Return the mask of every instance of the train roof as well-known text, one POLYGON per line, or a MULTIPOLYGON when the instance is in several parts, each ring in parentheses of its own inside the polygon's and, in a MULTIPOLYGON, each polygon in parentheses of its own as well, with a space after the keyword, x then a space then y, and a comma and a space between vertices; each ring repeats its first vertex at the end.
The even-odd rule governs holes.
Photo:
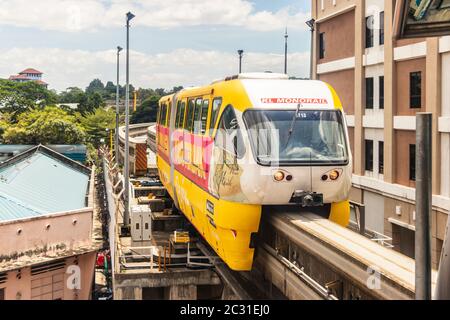
POLYGON ((278 107, 295 108, 301 103, 302 108, 311 109, 338 109, 342 108, 340 100, 332 87, 325 82, 313 80, 297 80, 275 79, 242 79, 241 82, 246 92, 253 108, 280 108, 278 107))
MULTIPOLYGON (((233 94, 241 99, 245 97, 245 106, 234 106, 242 110, 249 108, 264 108, 269 109, 282 107, 291 109, 297 107, 300 103, 304 109, 342 109, 341 101, 332 87, 323 81, 290 79, 287 75, 276 73, 243 73, 238 75, 227 77, 225 79, 214 81, 209 85, 202 87, 186 88, 179 92, 180 96, 195 96, 208 95, 215 91, 221 95, 225 96, 233 94)), ((162 102, 173 96, 162 97, 162 102)))

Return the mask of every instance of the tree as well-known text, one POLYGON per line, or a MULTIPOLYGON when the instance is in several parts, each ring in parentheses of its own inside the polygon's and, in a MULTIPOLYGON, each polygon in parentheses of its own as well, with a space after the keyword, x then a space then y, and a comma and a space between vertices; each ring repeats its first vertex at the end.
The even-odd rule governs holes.
POLYGON ((83 90, 77 87, 70 87, 66 89, 66 91, 60 93, 59 98, 59 102, 60 104, 65 103, 80 103, 81 97, 85 94, 83 90))
POLYGON ((8 144, 30 144, 34 145, 41 144, 80 144, 85 142, 86 136, 83 129, 74 116, 59 108, 54 106, 49 106, 42 109, 36 109, 25 112, 19 115, 17 123, 9 126, 5 131, 3 135, 4 142, 8 144))
POLYGON ((2 112, 10 112, 12 121, 16 120, 19 114, 27 110, 38 107, 42 108, 47 105, 53 105, 58 101, 58 97, 54 92, 47 89, 43 86, 33 81, 20 83, 7 80, 0 80, 0 107, 3 107, 2 112))
POLYGON ((95 147, 99 147, 101 143, 101 139, 105 139, 106 142, 108 138, 108 134, 107 129, 111 130, 115 128, 115 111, 111 109, 107 110, 101 108, 97 108, 94 113, 85 116, 80 119, 80 121, 86 133, 88 138, 88 142, 93 144, 95 147))
POLYGON ((166 95, 166 93, 165 89, 161 88, 159 88, 155 89, 156 96, 157 95, 162 96, 166 95))
POLYGON ((118 86, 114 85, 112 81, 108 81, 105 87, 105 98, 115 98, 116 93, 116 89, 117 87, 118 86))
POLYGON ((85 92, 88 93, 98 93, 103 94, 104 92, 105 87, 101 80, 99 79, 94 79, 94 81, 93 79, 87 88, 86 88, 85 92))
POLYGON ((132 114, 130 121, 133 124, 141 123, 154 122, 156 121, 157 112, 158 108, 158 103, 160 98, 161 97, 157 95, 153 95, 142 102, 141 106, 138 107, 136 112, 132 114))

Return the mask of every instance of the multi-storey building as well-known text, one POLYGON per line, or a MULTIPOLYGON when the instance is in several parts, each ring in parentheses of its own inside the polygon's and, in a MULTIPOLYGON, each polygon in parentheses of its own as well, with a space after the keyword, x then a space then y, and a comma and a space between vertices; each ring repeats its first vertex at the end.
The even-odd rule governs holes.
POLYGON ((46 82, 42 81, 42 77, 43 73, 37 70, 32 68, 29 68, 24 70, 17 75, 13 75, 9 77, 9 80, 17 82, 28 82, 33 81, 45 87, 48 87, 48 84, 46 82))
POLYGON ((368 228, 391 238, 395 249, 413 257, 414 253, 415 209, 415 116, 417 112, 433 112, 432 163, 433 167, 432 180, 433 193, 432 234, 433 266, 437 267, 445 233, 445 229, 450 207, 450 37, 439 37, 403 40, 396 40, 393 36, 393 20, 396 0, 312 0, 312 15, 315 20, 313 55, 313 77, 330 83, 337 91, 341 98, 346 112, 354 161, 352 199, 366 204, 366 223, 368 228))

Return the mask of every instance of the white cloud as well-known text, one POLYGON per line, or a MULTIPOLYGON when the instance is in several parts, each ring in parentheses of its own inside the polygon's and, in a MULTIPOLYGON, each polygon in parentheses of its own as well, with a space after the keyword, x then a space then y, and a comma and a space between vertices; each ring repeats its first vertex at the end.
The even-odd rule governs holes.
MULTIPOLYGON (((35 68, 45 73, 43 80, 49 83, 50 87, 59 91, 71 86, 86 87, 92 79, 99 78, 106 83, 107 80, 115 81, 116 63, 116 54, 114 50, 92 52, 79 50, 68 50, 53 48, 42 49, 26 48, 14 48, 2 52, 0 60, 0 77, 6 78, 28 67, 35 68)), ((150 54, 139 52, 131 52, 130 63, 130 80, 135 87, 152 88, 171 88, 178 85, 189 86, 207 84, 214 80, 237 73, 238 59, 236 54, 213 51, 200 51, 189 49, 177 49, 168 53, 150 54)), ((243 72, 260 72, 265 71, 282 72, 284 64, 283 54, 246 53, 243 60, 243 72)), ((309 52, 304 52, 290 53, 288 58, 289 68, 289 74, 297 76, 307 76, 309 72, 309 52)), ((124 81, 124 53, 121 60, 122 84, 124 81)))
POLYGON ((247 0, 210 0, 206 1, 192 0, 65 0, 41 0, 37 1, 21 0, 0 0, 0 24, 70 32, 83 31, 92 31, 102 28, 123 26, 125 22, 125 12, 132 11, 137 16, 133 23, 135 25, 160 28, 207 25, 212 26, 222 25, 243 27, 253 30, 264 31, 281 29, 286 27, 297 30, 305 30, 305 22, 310 14, 292 10, 287 7, 276 12, 262 11, 256 11, 253 4, 247 0))

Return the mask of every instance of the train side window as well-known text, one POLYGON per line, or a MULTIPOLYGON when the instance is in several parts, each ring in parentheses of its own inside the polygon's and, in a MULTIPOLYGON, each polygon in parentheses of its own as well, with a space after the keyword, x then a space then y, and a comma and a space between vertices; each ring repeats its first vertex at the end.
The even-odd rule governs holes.
POLYGON ((214 98, 213 102, 212 103, 212 110, 210 120, 210 129, 214 129, 217 121, 217 116, 218 118, 220 108, 222 104, 222 98, 214 98))
POLYGON ((203 104, 201 114, 201 133, 203 136, 206 132, 208 115, 209 107, 209 100, 205 99, 207 100, 203 100, 203 104))
POLYGON ((200 98, 199 97, 196 101, 195 107, 194 118, 194 134, 200 134, 201 130, 201 120, 202 106, 203 100, 200 98))
POLYGON ((161 126, 163 124, 164 108, 164 104, 161 104, 160 109, 160 115, 158 120, 160 121, 158 122, 161 126))
POLYGON ((157 121, 156 119, 157 124, 160 124, 161 112, 161 105, 159 105, 157 115, 157 121))
POLYGON ((172 103, 169 101, 167 105, 167 117, 166 126, 169 127, 170 125, 171 113, 171 109, 172 103))
POLYGON ((175 120, 175 128, 179 128, 180 119, 181 115, 181 101, 177 101, 176 113, 175 120))
POLYGON ((166 126, 167 110, 167 105, 165 103, 162 105, 161 120, 161 124, 162 126, 166 126))
POLYGON ((227 151, 232 154, 236 157, 240 159, 244 156, 245 152, 245 148, 242 136, 236 115, 234 109, 231 105, 228 105, 223 112, 219 123, 218 130, 219 130, 215 138, 216 145, 227 151))
POLYGON ((188 132, 192 132, 193 124, 193 118, 195 106, 195 103, 193 99, 190 99, 188 102, 187 119, 186 117, 185 127, 184 127, 188 132))
POLYGON ((186 104, 183 100, 183 102, 181 102, 180 111, 178 122, 177 128, 183 128, 184 126, 185 109, 186 104))

